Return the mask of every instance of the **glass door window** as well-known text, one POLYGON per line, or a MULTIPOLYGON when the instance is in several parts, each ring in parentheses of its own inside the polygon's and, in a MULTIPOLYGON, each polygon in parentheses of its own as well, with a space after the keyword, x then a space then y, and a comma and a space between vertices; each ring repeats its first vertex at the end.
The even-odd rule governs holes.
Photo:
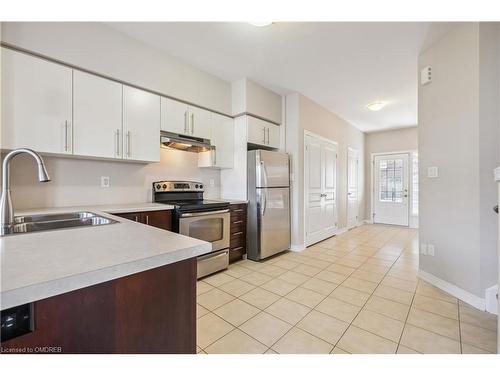
POLYGON ((378 174, 379 172, 379 202, 389 202, 402 203, 404 194, 403 187, 403 159, 398 159, 394 159, 380 160, 378 174))

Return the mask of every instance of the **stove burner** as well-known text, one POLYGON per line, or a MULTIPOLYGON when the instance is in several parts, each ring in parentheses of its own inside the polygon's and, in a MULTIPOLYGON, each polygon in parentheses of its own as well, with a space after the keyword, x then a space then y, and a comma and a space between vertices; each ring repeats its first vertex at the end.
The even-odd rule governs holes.
POLYGON ((209 200, 203 199, 203 184, 199 182, 181 181, 161 181, 153 183, 154 198, 154 202, 168 204, 176 206, 176 211, 181 212, 189 212, 212 211, 229 208, 229 202, 209 200))

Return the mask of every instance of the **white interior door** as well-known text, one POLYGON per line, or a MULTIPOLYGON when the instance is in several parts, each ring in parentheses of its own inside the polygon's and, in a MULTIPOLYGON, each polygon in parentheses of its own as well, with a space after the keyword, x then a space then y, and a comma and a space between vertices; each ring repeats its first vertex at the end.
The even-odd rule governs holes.
POLYGON ((409 163, 409 153, 401 153, 403 154, 379 155, 375 156, 374 161, 374 170, 373 209, 373 219, 374 223, 378 223, 407 226, 409 222, 409 198, 408 187, 409 175, 408 171, 409 163))
POLYGON ((334 235, 337 228, 337 213, 336 180, 337 148, 336 144, 307 134, 305 137, 306 146, 305 161, 305 175, 306 185, 305 193, 306 239, 306 246, 315 243, 334 235))
POLYGON ((359 155, 358 151, 354 149, 349 147, 348 150, 347 173, 347 227, 351 228, 357 225, 358 221, 359 205, 359 155))

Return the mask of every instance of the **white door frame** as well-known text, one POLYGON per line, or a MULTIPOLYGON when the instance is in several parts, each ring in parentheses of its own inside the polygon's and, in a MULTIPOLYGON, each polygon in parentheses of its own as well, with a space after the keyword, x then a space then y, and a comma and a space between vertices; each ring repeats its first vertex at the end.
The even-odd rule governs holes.
MULTIPOLYGON (((338 142, 322 136, 308 130, 304 130, 303 155, 303 166, 304 164, 303 173, 303 210, 304 228, 303 232, 305 247, 321 241, 325 239, 321 239, 307 238, 306 229, 308 227, 308 223, 306 211, 307 207, 307 192, 308 190, 306 177, 309 171, 307 161, 306 141, 306 136, 314 137, 322 141, 335 145, 338 154, 338 142)), ((338 155, 335 164, 335 214, 338 223, 338 155)), ((329 233, 331 237, 339 232, 339 227, 337 224, 337 227, 329 233)))
POLYGON ((371 223, 373 223, 374 205, 375 199, 374 195, 375 191, 374 180, 375 182, 375 174, 374 164, 376 156, 381 156, 397 154, 409 154, 408 173, 408 223, 408 227, 418 227, 412 224, 412 214, 413 192, 413 153, 417 153, 419 150, 403 150, 401 151, 383 152, 371 153, 371 158, 370 165, 371 171, 370 175, 371 179, 370 189, 371 203, 369 221, 371 223))
POLYGON ((360 224, 358 218, 353 225, 349 225, 349 198, 348 194, 349 190, 349 155, 350 151, 355 152, 357 156, 358 165, 357 168, 357 190, 358 212, 359 215, 359 194, 360 188, 359 169, 360 153, 358 149, 351 146, 347 146, 346 169, 346 193, 345 197, 346 207, 346 227, 348 230, 358 226, 360 224))

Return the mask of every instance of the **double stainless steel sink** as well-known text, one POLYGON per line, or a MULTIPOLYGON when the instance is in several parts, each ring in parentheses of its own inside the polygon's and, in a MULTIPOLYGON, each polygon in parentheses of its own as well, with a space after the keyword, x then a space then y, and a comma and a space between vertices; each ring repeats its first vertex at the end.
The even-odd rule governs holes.
POLYGON ((49 214, 18 216, 14 217, 14 223, 7 228, 6 227, 5 235, 19 234, 41 231, 58 230, 80 227, 99 226, 117 223, 118 221, 89 212, 77 212, 49 214))

